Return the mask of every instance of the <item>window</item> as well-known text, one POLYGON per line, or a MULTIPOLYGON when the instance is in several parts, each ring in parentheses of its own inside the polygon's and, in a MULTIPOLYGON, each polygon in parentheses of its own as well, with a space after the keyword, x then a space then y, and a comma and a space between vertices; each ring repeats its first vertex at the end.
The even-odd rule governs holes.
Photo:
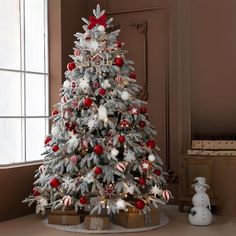
POLYGON ((0 30, 1 34, 0 41, 0 132, 0 164, 7 164, 38 160, 43 158, 41 157, 43 141, 45 136, 48 132, 48 63, 47 20, 47 0, 0 0, 0 30))

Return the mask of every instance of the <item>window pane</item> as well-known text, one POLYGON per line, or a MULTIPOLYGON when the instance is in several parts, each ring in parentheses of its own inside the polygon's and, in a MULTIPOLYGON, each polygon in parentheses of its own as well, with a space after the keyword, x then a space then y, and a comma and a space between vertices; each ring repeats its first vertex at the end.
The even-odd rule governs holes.
POLYGON ((0 68, 20 69, 20 21, 19 4, 19 0, 1 0, 0 15, 1 20, 0 21, 0 30, 1 34, 0 41, 0 68))
POLYGON ((45 116, 45 109, 46 103, 45 105, 46 99, 46 90, 45 85, 46 87, 44 75, 28 74, 26 76, 26 115, 29 116, 45 116))
POLYGON ((21 74, 16 72, 14 72, 0 71, 0 92, 1 96, 0 109, 0 116, 20 116, 21 114, 21 74))
POLYGON ((44 12, 44 0, 25 0, 25 47, 26 53, 25 57, 26 61, 26 70, 29 71, 44 72, 44 25, 45 21, 44 12))
POLYGON ((38 160, 42 159, 42 156, 41 155, 44 150, 43 147, 43 142, 46 135, 46 120, 48 120, 49 119, 41 118, 27 118, 26 121, 26 160, 29 161, 38 160))
POLYGON ((0 136, 0 164, 8 164, 13 163, 20 162, 24 161, 22 157, 22 132, 21 119, 12 119, 14 118, 8 119, 2 119, 1 117, 0 122, 0 131, 1 129, 0 136))

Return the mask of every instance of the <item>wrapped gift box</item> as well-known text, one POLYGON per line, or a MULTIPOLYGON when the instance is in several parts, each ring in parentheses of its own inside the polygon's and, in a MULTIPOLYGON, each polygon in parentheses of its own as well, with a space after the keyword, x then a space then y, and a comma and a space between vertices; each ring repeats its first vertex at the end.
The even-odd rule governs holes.
POLYGON ((195 149, 212 150, 236 150, 236 140, 192 140, 192 147, 190 148, 195 149))
POLYGON ((140 212, 134 208, 132 208, 127 211, 128 212, 120 211, 120 213, 112 216, 112 222, 123 227, 128 228, 140 228, 158 225, 160 224, 160 222, 158 210, 157 208, 151 208, 151 210, 150 212, 146 214, 142 213, 140 215, 140 212))
POLYGON ((50 214, 53 215, 78 215, 78 213, 73 209, 67 209, 63 211, 62 209, 56 209, 52 210, 50 214))
POLYGON ((86 215, 84 221, 84 228, 90 230, 101 230, 110 229, 110 220, 109 216, 103 216, 97 215, 95 216, 91 215, 86 215))
POLYGON ((187 153, 188 155, 192 155, 207 156, 236 156, 236 150, 188 150, 187 153))
POLYGON ((57 215, 53 214, 50 214, 48 217, 48 223, 50 224, 67 225, 77 225, 81 223, 80 219, 80 215, 65 215, 61 214, 57 215))

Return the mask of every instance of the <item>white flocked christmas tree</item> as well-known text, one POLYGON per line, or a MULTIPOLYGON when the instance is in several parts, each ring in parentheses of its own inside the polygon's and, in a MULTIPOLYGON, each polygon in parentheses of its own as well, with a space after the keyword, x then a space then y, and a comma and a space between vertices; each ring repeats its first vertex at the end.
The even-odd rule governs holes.
POLYGON ((52 124, 51 133, 45 138, 44 164, 40 166, 36 173, 34 185, 32 192, 24 201, 30 205, 36 202, 36 213, 43 212, 47 209, 65 208, 69 206, 78 209, 83 208, 91 214, 100 213, 105 209, 107 213, 117 213, 121 210, 127 210, 127 206, 136 208, 144 213, 148 212, 150 206, 158 207, 159 204, 166 204, 172 195, 166 188, 165 174, 162 169, 162 161, 158 155, 158 148, 154 140, 156 133, 155 128, 149 123, 146 105, 139 97, 143 89, 137 84, 135 70, 132 66, 133 62, 125 58, 126 51, 122 49, 123 43, 116 40, 120 30, 112 31, 112 19, 106 20, 105 11, 101 11, 98 4, 89 20, 82 18, 85 23, 83 27, 85 33, 75 33, 76 38, 74 50, 74 55, 70 56, 72 60, 68 63, 65 75, 66 79, 61 88, 61 101, 56 104, 51 116, 52 124))

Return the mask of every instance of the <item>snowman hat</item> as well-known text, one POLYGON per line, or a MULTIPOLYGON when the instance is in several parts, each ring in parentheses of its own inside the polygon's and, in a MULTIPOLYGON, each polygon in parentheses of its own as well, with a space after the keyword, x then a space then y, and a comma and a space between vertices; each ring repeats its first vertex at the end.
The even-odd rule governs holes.
POLYGON ((206 184, 206 178, 204 177, 196 177, 193 182, 192 187, 196 187, 194 186, 199 185, 204 186, 209 188, 209 186, 210 185, 206 184))

